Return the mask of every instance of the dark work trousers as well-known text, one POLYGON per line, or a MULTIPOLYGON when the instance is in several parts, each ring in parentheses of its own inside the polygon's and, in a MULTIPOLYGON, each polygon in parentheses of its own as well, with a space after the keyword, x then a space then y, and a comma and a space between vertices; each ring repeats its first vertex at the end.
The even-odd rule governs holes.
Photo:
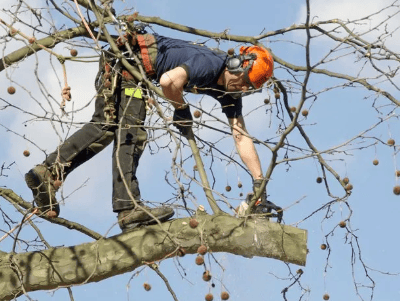
POLYGON ((129 196, 126 187, 123 182, 117 163, 117 153, 118 139, 120 139, 119 150, 118 156, 121 169, 130 191, 136 201, 140 201, 140 192, 136 175, 136 171, 138 166, 140 157, 145 147, 147 140, 147 134, 143 124, 146 116, 145 103, 143 99, 131 97, 125 94, 125 89, 119 87, 115 94, 115 106, 117 119, 116 122, 121 124, 120 138, 118 138, 118 125, 107 125, 105 119, 103 109, 105 104, 103 96, 96 97, 95 110, 91 122, 85 125, 71 136, 54 152, 48 156, 44 163, 50 167, 57 161, 62 164, 69 163, 64 167, 65 177, 76 168, 97 154, 114 140, 112 163, 113 193, 112 199, 113 211, 117 212, 128 209, 133 209, 134 205, 129 196))

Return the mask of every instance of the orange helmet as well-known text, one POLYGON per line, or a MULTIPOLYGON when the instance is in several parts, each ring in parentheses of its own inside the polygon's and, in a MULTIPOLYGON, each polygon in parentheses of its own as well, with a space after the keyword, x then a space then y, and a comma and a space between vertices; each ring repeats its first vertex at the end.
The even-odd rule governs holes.
POLYGON ((260 88, 273 74, 273 60, 272 56, 269 51, 264 48, 257 46, 242 46, 240 49, 240 55, 245 57, 248 56, 252 56, 255 58, 252 60, 244 59, 242 67, 245 71, 245 76, 248 82, 256 89, 260 88))

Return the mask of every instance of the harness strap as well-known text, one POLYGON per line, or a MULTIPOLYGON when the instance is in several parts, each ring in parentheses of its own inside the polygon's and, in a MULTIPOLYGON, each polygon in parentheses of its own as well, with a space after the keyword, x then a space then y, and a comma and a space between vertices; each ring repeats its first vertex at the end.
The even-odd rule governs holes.
POLYGON ((152 76, 156 73, 152 65, 151 60, 149 53, 148 46, 155 43, 155 39, 153 35, 136 35, 137 41, 140 48, 141 55, 144 67, 147 74, 147 75, 152 76))

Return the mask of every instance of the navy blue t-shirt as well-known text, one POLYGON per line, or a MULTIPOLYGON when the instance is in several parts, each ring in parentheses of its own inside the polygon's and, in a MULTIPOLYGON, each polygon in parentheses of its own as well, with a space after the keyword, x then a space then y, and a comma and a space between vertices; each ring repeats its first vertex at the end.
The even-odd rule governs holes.
POLYGON ((229 95, 217 90, 223 90, 222 86, 217 85, 218 78, 226 67, 227 54, 221 51, 214 51, 205 46, 182 40, 161 36, 155 34, 158 50, 155 69, 156 69, 158 79, 166 72, 180 66, 184 68, 188 74, 188 82, 184 89, 186 92, 194 92, 208 95, 216 99, 221 104, 222 110, 228 118, 234 118, 242 115, 242 98, 234 99, 229 95))

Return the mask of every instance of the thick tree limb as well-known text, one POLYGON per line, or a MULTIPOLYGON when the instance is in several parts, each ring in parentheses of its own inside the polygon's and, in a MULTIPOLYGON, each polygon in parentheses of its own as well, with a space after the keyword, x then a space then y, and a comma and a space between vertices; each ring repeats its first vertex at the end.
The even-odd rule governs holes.
POLYGON ((247 220, 224 215, 213 216, 204 214, 196 216, 200 226, 193 230, 188 223, 188 218, 174 220, 162 224, 163 229, 158 225, 150 226, 127 233, 93 242, 71 247, 53 248, 48 250, 16 254, 10 254, 0 253, 0 300, 9 300, 27 291, 45 290, 91 282, 96 282, 120 274, 131 271, 147 263, 151 263, 175 255, 180 246, 185 249, 187 254, 195 254, 201 243, 200 232, 208 247, 213 252, 226 252, 247 257, 259 256, 272 258, 305 266, 307 253, 307 231, 292 227, 270 222, 264 218, 247 220), (166 230, 182 243, 178 246, 167 237, 166 230))
POLYGON ((56 46, 60 42, 78 37, 87 35, 86 29, 82 26, 68 29, 57 33, 51 36, 46 37, 42 39, 37 40, 34 44, 27 46, 21 48, 11 53, 4 57, 0 61, 0 72, 11 65, 31 55, 35 52, 39 51, 43 49, 38 45, 41 45, 47 48, 52 48, 56 46))

